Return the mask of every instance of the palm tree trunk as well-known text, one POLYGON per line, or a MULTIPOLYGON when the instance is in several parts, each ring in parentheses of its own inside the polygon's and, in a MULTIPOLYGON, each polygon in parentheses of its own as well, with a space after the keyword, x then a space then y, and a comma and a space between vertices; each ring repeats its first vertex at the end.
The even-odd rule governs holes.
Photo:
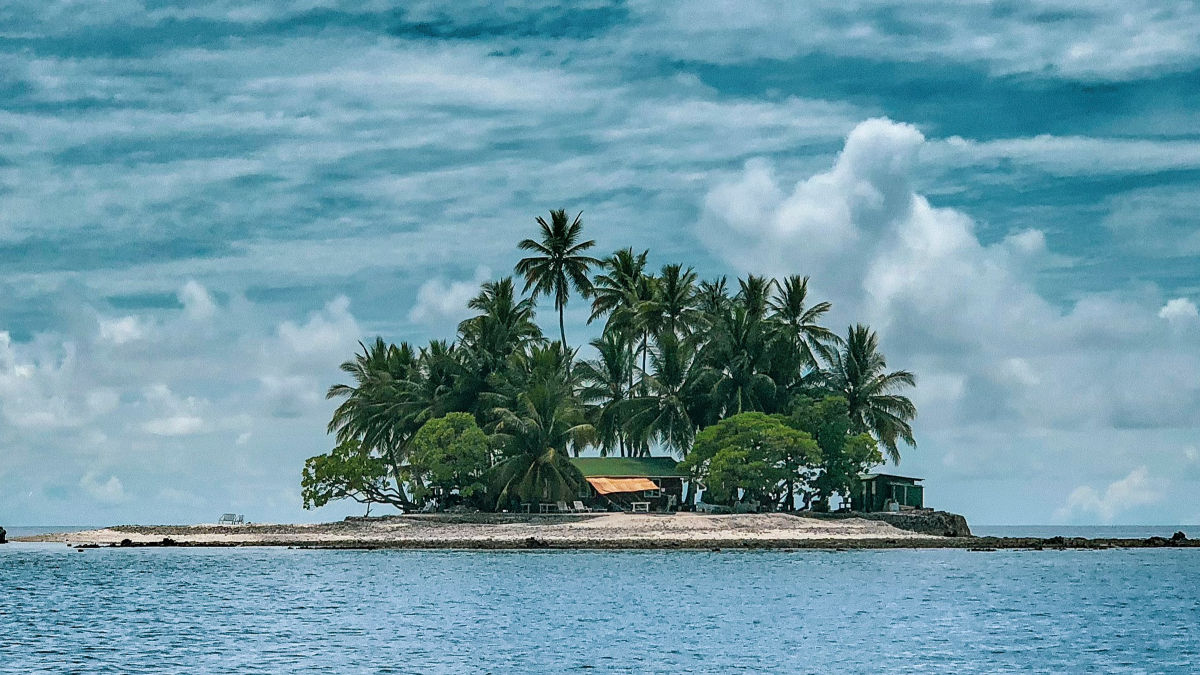
POLYGON ((558 310, 559 315, 560 335, 562 347, 565 355, 567 351, 567 344, 565 336, 564 314, 565 306, 563 305, 559 305, 558 310))
MULTIPOLYGON (((642 366, 643 378, 647 368, 648 338, 648 330, 643 332, 642 351, 642 366)), ((643 380, 642 394, 645 395, 646 391, 645 385, 643 380)))

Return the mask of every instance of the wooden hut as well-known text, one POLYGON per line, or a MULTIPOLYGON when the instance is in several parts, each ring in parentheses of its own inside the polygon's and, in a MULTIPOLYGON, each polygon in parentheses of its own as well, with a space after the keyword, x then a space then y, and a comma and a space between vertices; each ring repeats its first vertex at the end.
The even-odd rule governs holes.
POLYGON ((670 511, 678 508, 683 496, 683 484, 687 477, 685 473, 679 470, 677 461, 669 457, 620 458, 620 457, 571 458, 572 463, 582 472, 586 482, 581 488, 580 499, 593 508, 604 510, 616 509, 625 510, 670 511))
POLYGON ((895 510, 902 510, 923 508, 923 486, 917 484, 924 479, 879 473, 860 474, 852 496, 852 509, 856 511, 871 512, 893 510, 892 504, 895 504, 895 510))

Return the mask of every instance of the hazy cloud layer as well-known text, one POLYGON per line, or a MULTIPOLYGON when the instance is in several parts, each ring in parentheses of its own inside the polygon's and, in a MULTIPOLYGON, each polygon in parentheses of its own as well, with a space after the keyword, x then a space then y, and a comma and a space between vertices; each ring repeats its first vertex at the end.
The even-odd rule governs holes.
MULTIPOLYGON (((921 448, 906 455, 903 469, 929 477, 931 500, 987 522, 1196 520, 1179 499, 1121 499, 1148 489, 1176 497, 1200 487, 1195 457, 1200 176, 1197 16, 1190 4, 1148 9, 1117 3, 918 3, 520 2, 404 3, 320 1, 256 3, 20 1, 0 7, 0 387, 0 485, 0 522, 205 520, 232 509, 257 520, 339 517, 354 506, 300 512, 297 477, 304 457, 327 449, 325 392, 359 339, 381 334, 390 340, 450 337, 477 280, 509 271, 536 215, 550 208, 579 209, 602 251, 629 244, 653 249, 656 263, 686 261, 706 276, 750 269, 807 273, 836 306, 836 321, 869 320, 881 327, 892 363, 920 372, 921 448)), ((566 317, 580 327, 587 313, 571 304, 566 317)))

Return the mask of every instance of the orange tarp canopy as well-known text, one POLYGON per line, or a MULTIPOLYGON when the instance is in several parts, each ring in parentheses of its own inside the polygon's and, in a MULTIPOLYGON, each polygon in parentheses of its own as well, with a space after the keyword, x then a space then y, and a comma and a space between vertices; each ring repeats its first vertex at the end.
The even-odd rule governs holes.
POLYGON ((646 490, 656 490, 660 487, 647 478, 618 478, 596 477, 586 477, 587 482, 601 495, 614 493, 635 492, 646 490))

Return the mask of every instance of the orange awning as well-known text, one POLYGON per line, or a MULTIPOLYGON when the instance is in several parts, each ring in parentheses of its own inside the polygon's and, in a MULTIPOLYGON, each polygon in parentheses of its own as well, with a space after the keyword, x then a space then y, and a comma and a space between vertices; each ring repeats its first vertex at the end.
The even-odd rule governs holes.
POLYGON ((587 481, 601 495, 614 493, 635 492, 646 490, 656 490, 660 487, 647 478, 623 478, 587 477, 587 481))

